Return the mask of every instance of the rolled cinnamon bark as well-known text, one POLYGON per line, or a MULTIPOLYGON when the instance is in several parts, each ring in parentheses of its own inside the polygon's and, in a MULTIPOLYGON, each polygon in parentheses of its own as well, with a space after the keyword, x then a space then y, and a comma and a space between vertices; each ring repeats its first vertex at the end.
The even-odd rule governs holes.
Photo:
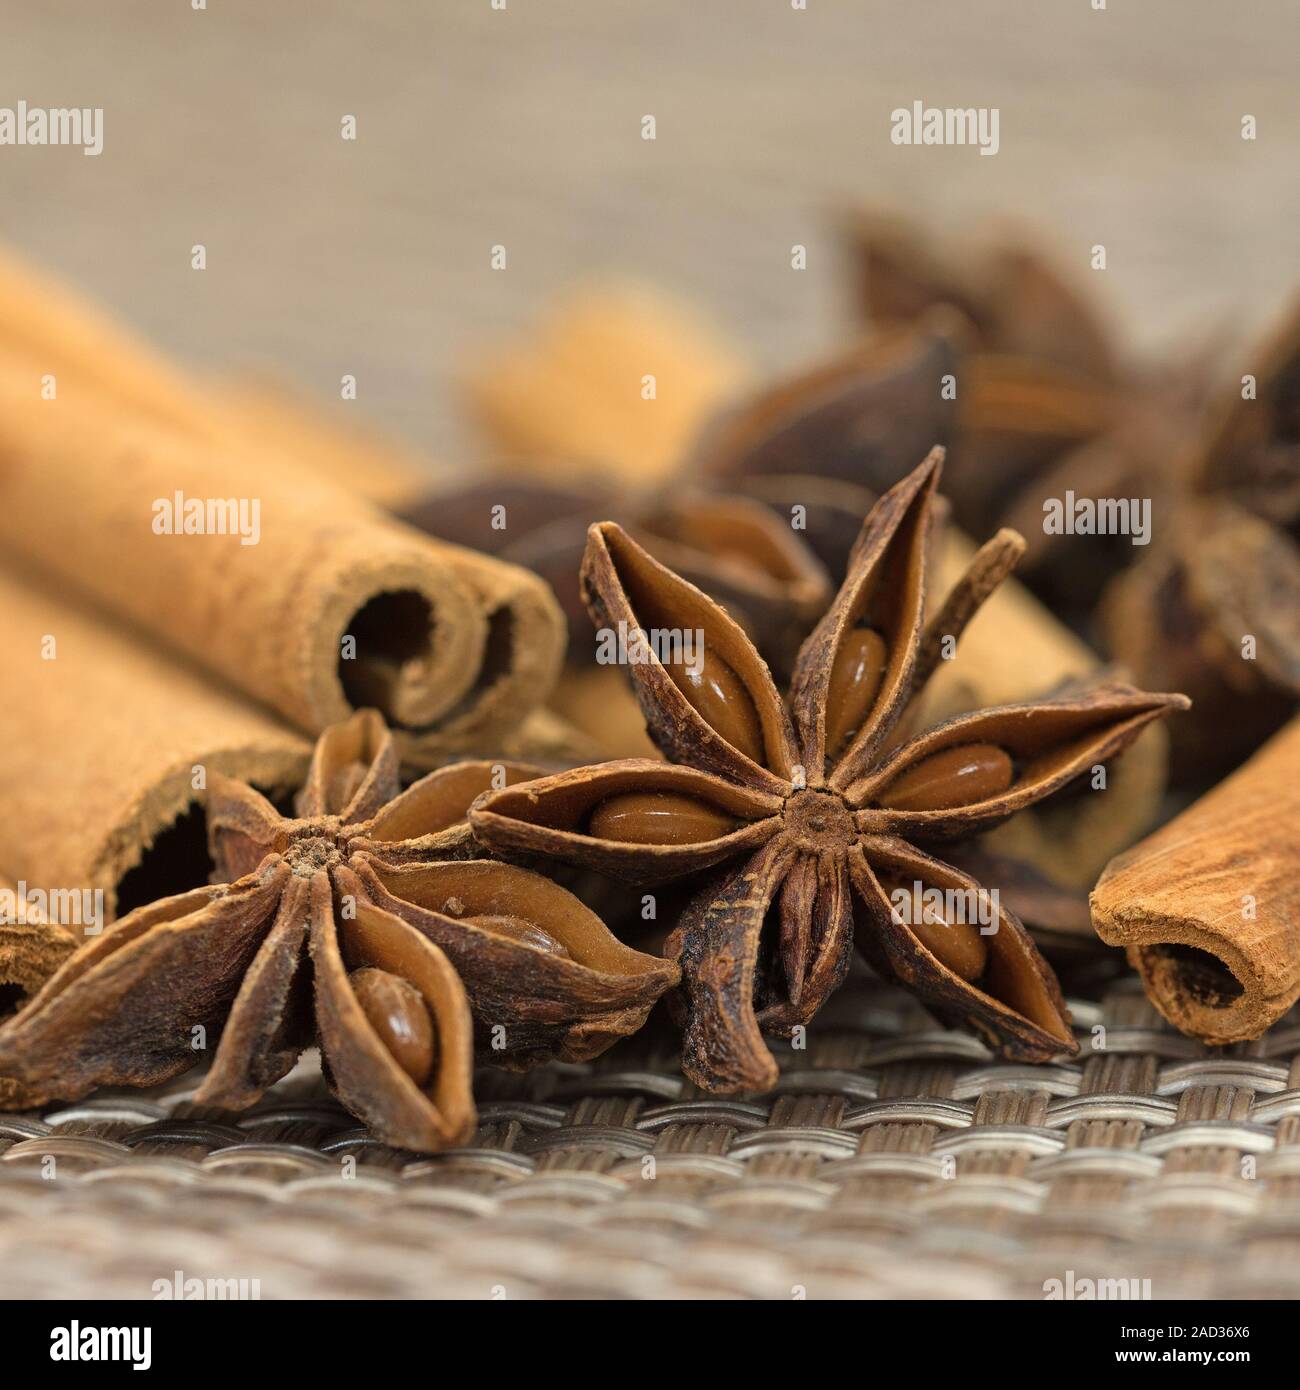
MULTIPOLYGON (((50 920, 43 904, 28 897, 26 884, 19 884, 0 873, 0 1021, 30 998, 76 948, 77 938, 66 928, 50 920)), ((4 1082, 0 1080, 0 1096, 4 1093, 4 1082)))
POLYGON ((553 482, 562 468, 573 481, 598 472, 606 486, 611 480, 648 488, 672 475, 710 413, 745 382, 750 370, 742 355, 696 313, 659 293, 633 284, 613 282, 586 288, 558 302, 522 341, 487 355, 464 382, 468 406, 493 448, 493 459, 521 473, 543 472, 553 482))
POLYGON ((1300 996, 1300 720, 1295 719, 1269 741, 1244 766, 1155 833, 1111 862, 1090 897, 1093 923, 1102 941, 1125 948, 1155 1008, 1180 1031, 1215 1045, 1259 1038, 1300 996))
POLYGON ((250 459, 245 453, 112 408, 98 395, 68 387, 53 400, 41 400, 39 375, 27 359, 0 358, 0 537, 9 549, 158 635, 306 729, 317 731, 361 705, 375 705, 394 723, 417 729, 432 725, 468 693, 481 664, 486 625, 479 601, 449 563, 419 537, 375 517, 329 486, 250 459), (206 533, 182 534, 191 507, 206 533))
POLYGON ((384 517, 349 488, 329 482, 311 466, 317 439, 283 421, 277 430, 257 432, 256 416, 209 396, 97 312, 56 286, 28 287, 25 268, 0 261, 0 537, 22 556, 66 579, 314 733, 364 704, 379 707, 397 731, 405 759, 422 768, 451 750, 489 748, 543 701, 560 668, 563 619, 546 587, 524 570, 421 535, 384 517), (184 529, 186 509, 196 506, 244 526, 246 534, 158 534, 159 521, 184 529))
MULTIPOLYGON (((102 617, 51 591, 36 589, 9 569, 0 569, 0 702, 7 712, 6 736, 0 743, 0 871, 43 894, 102 890, 104 922, 144 902, 204 884, 211 869, 201 808, 208 775, 214 771, 244 779, 277 798, 300 784, 310 755, 310 743, 262 710, 134 639, 102 617)), ((68 922, 76 936, 81 924, 68 922)))
POLYGON ((192 428, 210 412, 203 394, 148 343, 117 322, 105 310, 7 250, 0 248, 0 343, 10 352, 29 355, 42 369, 83 385, 93 385, 132 409, 183 428, 192 428))
POLYGON ((377 442, 367 431, 351 431, 336 422, 324 423, 315 407, 297 398, 291 389, 239 377, 208 395, 147 342, 84 297, 0 247, 0 345, 38 361, 74 385, 90 386, 133 410, 188 431, 204 431, 215 437, 238 433, 259 449, 310 460, 316 473, 381 506, 391 506, 427 487, 429 468, 394 441, 377 442))
POLYGON ((428 462, 398 441, 366 428, 358 428, 345 418, 349 408, 337 404, 329 411, 286 385, 240 377, 218 388, 217 403, 229 413, 230 422, 263 445, 310 465, 314 473, 387 510, 393 511, 428 490, 433 470, 428 462))

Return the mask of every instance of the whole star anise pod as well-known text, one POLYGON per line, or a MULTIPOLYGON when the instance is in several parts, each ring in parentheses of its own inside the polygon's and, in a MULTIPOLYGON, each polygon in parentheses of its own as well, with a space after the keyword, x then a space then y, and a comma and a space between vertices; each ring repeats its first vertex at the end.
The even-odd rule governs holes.
POLYGON ((768 1088, 778 1073, 761 1033, 786 1034, 810 1020, 846 975, 854 939, 874 966, 913 990, 940 1019, 969 1025, 1006 1057, 1037 1061, 1077 1050, 1058 983, 1019 921, 971 878, 919 847, 990 828, 1120 751, 1146 724, 1187 701, 1113 684, 1076 698, 997 708, 956 718, 913 737, 892 739, 913 697, 984 599, 1010 570, 1023 543, 1005 531, 984 547, 930 624, 924 624, 926 554, 943 451, 937 450, 879 501, 863 524, 845 583, 799 655, 787 706, 744 634, 712 601, 654 560, 612 523, 592 527, 582 576, 596 625, 642 632, 641 660, 629 667, 649 732, 669 761, 625 760, 566 772, 483 795, 470 809, 474 832, 489 845, 543 854, 644 883, 727 865, 688 907, 666 950, 682 964, 686 1030, 683 1067, 692 1081, 717 1091, 768 1088), (702 635, 702 648, 659 651, 654 632, 702 635), (988 908, 986 926, 971 921, 970 903, 988 908), (947 910, 936 919, 934 889, 947 910))
POLYGON ((501 862, 478 859, 464 812, 499 770, 506 784, 538 771, 511 764, 461 763, 433 772, 400 794, 398 756, 380 715, 366 710, 322 733, 292 819, 245 784, 213 776, 208 799, 209 847, 223 882, 139 908, 80 949, 0 1032, 0 1076, 17 1084, 4 1098, 10 1107, 80 1097, 96 1086, 157 1084, 193 1066, 206 1037, 220 1032, 213 1062, 194 1099, 200 1104, 243 1109, 289 1071, 304 1047, 318 1041, 327 1078, 341 1102, 388 1143, 429 1151, 468 1139, 476 1125, 470 1074, 476 1035, 486 1058, 516 1069, 555 1057, 585 1061, 641 1025, 658 997, 678 979, 676 965, 626 948, 580 900, 539 874, 501 862))

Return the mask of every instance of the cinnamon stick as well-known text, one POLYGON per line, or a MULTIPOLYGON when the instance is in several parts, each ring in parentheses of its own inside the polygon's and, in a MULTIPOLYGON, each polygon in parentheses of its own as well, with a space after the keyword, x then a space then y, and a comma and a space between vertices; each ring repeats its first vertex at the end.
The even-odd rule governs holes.
POLYGON ((522 472, 544 471, 548 479, 580 478, 598 470, 607 484, 612 473, 639 487, 649 487, 673 474, 708 416, 747 379, 750 366, 700 315, 656 292, 632 284, 612 283, 590 287, 557 302, 521 343, 489 353, 464 381, 469 409, 504 464, 522 472))
POLYGON ((1258 1038, 1300 998, 1300 774, 1300 718, 1295 718, 1257 752, 1250 761, 1173 820, 1109 864, 1091 897, 1092 919, 1099 936, 1110 945, 1123 946, 1156 1009, 1178 1029, 1207 1043, 1224 1044, 1258 1038))
MULTIPOLYGON (((0 568, 0 700, 8 717, 0 748, 0 871, 43 894, 102 891, 104 921, 143 902, 204 884, 210 871, 201 808, 208 774, 218 772, 250 782, 277 797, 300 785, 311 752, 309 743, 268 714, 136 640, 103 617, 54 592, 34 588, 9 568, 0 568)), ((76 936, 84 923, 66 922, 76 936)))
MULTIPOLYGON (((329 483, 308 464, 320 445, 301 423, 260 431, 246 407, 225 406, 81 300, 7 259, 0 264, 0 536, 19 554, 77 585, 314 733, 361 705, 377 705, 398 730, 404 757, 418 769, 457 749, 490 747, 542 701, 559 671, 563 620, 546 586, 522 569, 425 537, 386 518, 349 487, 329 483), (256 545, 228 535, 157 535, 151 528, 158 504, 256 501, 261 525, 256 545)), ((369 455, 357 454, 356 475, 366 471, 369 455)))
POLYGON ((241 377, 217 389, 216 401, 229 412, 231 423, 260 445, 311 465, 314 473, 387 510, 394 511, 429 488, 431 465, 395 439, 384 437, 368 426, 361 429, 342 417, 347 407, 337 406, 327 415, 324 407, 286 385, 241 377))

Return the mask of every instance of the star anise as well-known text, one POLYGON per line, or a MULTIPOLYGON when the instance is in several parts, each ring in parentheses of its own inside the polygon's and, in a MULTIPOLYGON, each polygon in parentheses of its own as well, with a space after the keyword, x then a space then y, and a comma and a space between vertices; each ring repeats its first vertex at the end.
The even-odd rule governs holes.
POLYGON ((221 1035, 195 1102, 235 1110, 250 1105, 287 1072, 313 1038, 321 1048, 325 1074, 342 1103, 390 1144, 427 1151, 466 1140, 475 1126, 470 1072, 476 1038, 492 1061, 519 1069, 553 1057, 584 1061, 636 1029, 679 972, 674 964, 629 949, 566 889, 525 868, 478 858, 463 812, 498 773, 505 784, 535 775, 538 770, 510 764, 461 763, 433 772, 400 794, 396 747, 379 714, 366 710, 322 733, 294 817, 283 816, 252 787, 213 776, 208 800, 209 846, 223 882, 137 909, 80 949, 0 1033, 0 1077, 16 1082, 17 1105, 80 1097, 98 1085, 154 1085, 191 1067, 209 1034, 221 1035))
POLYGON ((975 535, 1000 525, 1023 530, 1028 542, 1019 577, 1058 613, 1084 625, 1106 579, 1134 562, 1136 554, 1128 536, 1064 532, 1042 526, 1044 503, 1067 497, 1143 497, 1164 513, 1175 489, 1167 462, 1186 453, 1197 402, 1186 383, 1201 373, 1189 363, 1174 374, 1139 367, 1090 298, 1049 258, 1016 236, 1001 236, 981 250, 934 247, 924 228, 908 220, 863 213, 851 225, 862 306, 871 322, 886 332, 921 326, 939 305, 960 313, 970 329, 957 396, 957 419, 946 491, 958 524, 975 535))
POLYGON ((1294 715, 1300 694, 1300 304, 1296 302, 1265 339, 1249 348, 1236 374, 1212 392, 1205 412, 1206 428, 1186 457, 1188 493, 1180 497, 1149 551, 1107 589, 1098 613, 1100 631, 1114 652, 1141 679, 1173 680, 1195 700, 1194 715, 1172 730, 1172 777, 1181 790, 1199 793, 1234 768, 1294 715), (1243 659, 1245 636, 1253 638, 1251 659, 1243 659))
POLYGON ((1300 299, 1295 300, 1266 339, 1252 348, 1249 360, 1250 371, 1217 393, 1208 411, 1208 430, 1196 449, 1190 471, 1192 486, 1198 491, 1229 496, 1233 501, 1300 541, 1300 299), (1241 388, 1247 374, 1254 378, 1254 391, 1248 396, 1241 388))
POLYGON ((550 583, 570 624, 569 662, 577 667, 592 664, 595 650, 579 591, 578 572, 589 524, 614 516, 666 563, 717 600, 741 623, 769 663, 788 672, 801 642, 824 609, 831 590, 831 580, 788 523, 757 501, 719 491, 703 493, 683 481, 663 491, 620 491, 597 479, 582 487, 545 480, 516 480, 505 475, 452 491, 435 492, 405 506, 402 519, 435 536, 475 547, 534 570, 550 583))
POLYGON ((1119 752, 1145 725, 1186 700, 1112 685, 1075 698, 996 708, 953 719, 905 741, 897 734, 910 702, 981 603, 1012 568, 1022 542, 1004 531, 984 547, 931 623, 924 623, 926 557, 942 452, 938 450, 878 502, 864 522, 845 583, 799 655, 787 706, 739 627, 706 596, 655 561, 612 523, 592 528, 582 576, 596 625, 642 632, 641 660, 630 668, 650 734, 669 761, 625 760, 569 771, 481 796, 469 813, 476 835, 492 846, 547 855, 644 883, 726 866, 688 907, 666 950, 682 967, 686 1029, 683 1068, 700 1086, 724 1092, 770 1087, 778 1071, 761 1033, 787 1034, 810 1021, 847 973, 854 938, 873 965, 913 990, 940 1019, 969 1025, 1006 1057, 1036 1061, 1077 1050, 1058 983, 1019 921, 970 877, 920 848, 992 827, 1119 752), (655 644, 655 631, 703 634, 702 654, 655 644))
MULTIPOLYGON (((18 910, 19 887, 0 876, 0 898, 7 910, 0 916, 0 1022, 12 1015, 25 1004, 76 949, 77 939, 70 930, 46 919, 45 915, 26 906, 18 910)), ((21 1104, 18 1087, 0 1076, 0 1109, 21 1104)))

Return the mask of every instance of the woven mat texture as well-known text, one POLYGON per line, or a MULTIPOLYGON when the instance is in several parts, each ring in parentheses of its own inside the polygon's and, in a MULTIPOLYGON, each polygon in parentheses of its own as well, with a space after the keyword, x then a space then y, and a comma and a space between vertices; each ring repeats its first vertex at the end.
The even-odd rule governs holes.
POLYGON ((428 1158, 378 1144, 327 1096, 311 1057, 251 1111, 233 1116, 194 1108, 195 1073, 155 1092, 119 1092, 0 1121, 0 1295, 153 1298, 156 1279, 256 1280, 259 1297, 655 1298, 1042 1297, 1047 1279, 1143 1279, 1159 1297, 1300 1297, 1300 1015, 1293 1014, 1257 1043, 1211 1052, 1167 1028, 1134 984, 1109 978, 1066 982, 1084 1051, 1072 1064, 1035 1067, 993 1062, 978 1041, 938 1027, 902 993, 863 974, 840 992, 810 1032, 806 1050, 782 1052, 782 1082, 772 1094, 748 1098, 703 1097, 676 1072, 671 1033, 651 1028, 590 1065, 480 1074, 480 1128, 471 1147, 428 1158))

